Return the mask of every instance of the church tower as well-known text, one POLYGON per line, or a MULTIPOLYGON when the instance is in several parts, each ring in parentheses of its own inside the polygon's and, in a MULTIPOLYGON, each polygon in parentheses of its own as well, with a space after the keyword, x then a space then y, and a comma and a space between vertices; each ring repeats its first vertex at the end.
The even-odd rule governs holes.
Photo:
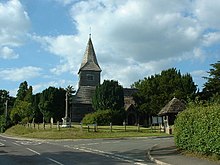
POLYGON ((79 87, 82 86, 96 86, 100 84, 100 77, 101 69, 98 63, 94 49, 91 38, 91 36, 90 35, 89 39, 82 63, 81 64, 78 74, 79 74, 79 87))
POLYGON ((74 95, 73 100, 71 116, 72 121, 80 122, 85 115, 86 114, 90 113, 93 111, 92 104, 92 96, 95 92, 96 86, 100 85, 100 79, 101 69, 98 63, 94 49, 91 38, 90 34, 86 49, 80 68, 78 72, 79 78, 79 87, 77 91, 75 97, 74 95))

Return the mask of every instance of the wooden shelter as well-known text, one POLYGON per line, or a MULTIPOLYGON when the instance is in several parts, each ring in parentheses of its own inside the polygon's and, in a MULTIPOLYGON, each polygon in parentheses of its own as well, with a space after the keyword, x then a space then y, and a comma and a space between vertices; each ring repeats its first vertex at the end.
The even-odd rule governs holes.
POLYGON ((169 103, 164 106, 158 114, 159 116, 163 116, 163 119, 165 128, 168 127, 170 126, 168 125, 173 125, 174 123, 175 118, 176 120, 176 116, 179 112, 183 111, 186 107, 185 103, 184 103, 178 99, 174 97, 169 103))

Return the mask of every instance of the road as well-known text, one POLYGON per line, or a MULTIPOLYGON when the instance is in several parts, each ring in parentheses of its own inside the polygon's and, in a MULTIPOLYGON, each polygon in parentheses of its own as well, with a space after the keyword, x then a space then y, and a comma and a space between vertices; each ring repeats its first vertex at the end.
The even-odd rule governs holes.
POLYGON ((82 165, 86 164, 87 165, 124 165, 128 164, 145 165, 151 165, 155 164, 148 159, 146 153, 153 145, 167 142, 174 140, 171 138, 137 138, 115 139, 100 139, 66 140, 45 140, 23 139, 11 138, 4 135, 0 135, 0 164, 3 165, 27 165, 73 165, 77 164, 82 165))

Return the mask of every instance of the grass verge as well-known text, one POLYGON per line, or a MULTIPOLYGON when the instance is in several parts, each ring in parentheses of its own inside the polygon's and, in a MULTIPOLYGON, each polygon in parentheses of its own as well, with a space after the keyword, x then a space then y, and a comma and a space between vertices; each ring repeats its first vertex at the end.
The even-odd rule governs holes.
POLYGON ((96 132, 95 133, 94 128, 90 128, 89 132, 88 129, 85 125, 84 127, 76 126, 69 128, 60 128, 60 131, 56 128, 39 129, 35 128, 30 128, 20 125, 16 125, 6 130, 5 134, 13 136, 16 136, 29 138, 50 139, 83 139, 104 138, 116 138, 133 137, 137 137, 158 136, 165 136, 168 134, 157 132, 159 131, 152 131, 151 129, 147 128, 141 127, 139 131, 138 132, 136 128, 137 127, 133 126, 126 127, 126 131, 125 132, 124 126, 114 126, 114 128, 111 132, 108 126, 99 126, 96 132))
POLYGON ((216 163, 220 164, 220 156, 216 154, 209 155, 201 154, 202 153, 188 151, 180 150, 181 153, 186 156, 193 157, 206 160, 215 162, 216 163))

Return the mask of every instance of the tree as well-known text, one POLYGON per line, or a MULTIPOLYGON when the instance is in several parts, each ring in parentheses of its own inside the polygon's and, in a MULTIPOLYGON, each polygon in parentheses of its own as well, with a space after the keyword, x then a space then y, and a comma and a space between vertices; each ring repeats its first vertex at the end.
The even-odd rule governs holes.
POLYGON ((193 80, 190 74, 181 75, 180 71, 178 71, 174 68, 170 68, 172 69, 165 70, 160 73, 162 74, 158 74, 145 78, 144 79, 134 83, 132 86, 138 89, 138 92, 134 95, 134 99, 137 105, 138 111, 142 114, 155 115, 160 111, 162 107, 168 103, 173 97, 178 97, 176 98, 186 100, 189 98, 193 99, 195 95, 197 88, 193 81, 193 80))
POLYGON ((14 98, 10 96, 9 97, 9 92, 5 90, 0 90, 0 124, 1 132, 2 132, 9 127, 10 127, 11 123, 8 113, 9 113, 11 109, 13 104, 14 104, 14 98))
POLYGON ((33 108, 32 103, 33 101, 32 86, 28 87, 28 83, 25 81, 20 84, 17 94, 17 97, 14 104, 13 109, 11 111, 10 117, 12 121, 12 122, 17 123, 22 121, 23 119, 23 122, 29 122, 29 120, 33 118, 33 108))
POLYGON ((55 120, 59 121, 64 116, 65 104, 65 93, 66 93, 65 89, 61 88, 50 87, 41 92, 40 99, 38 106, 40 110, 43 115, 43 116, 47 123, 50 119, 52 116, 55 120))
POLYGON ((28 90, 28 85, 27 81, 22 82, 19 86, 19 90, 18 88, 17 94, 16 97, 17 95, 17 100, 24 100, 25 97, 28 90))
POLYGON ((0 90, 0 115, 4 114, 5 110, 5 104, 7 99, 9 99, 9 92, 5 90, 0 90))
POLYGON ((105 110, 109 109, 114 110, 121 110, 124 106, 124 96, 123 87, 120 85, 119 85, 117 81, 111 80, 104 80, 103 84, 96 87, 95 93, 92 99, 92 104, 94 109, 97 110, 105 110))
POLYGON ((217 94, 218 96, 220 93, 220 61, 217 61, 219 62, 210 65, 212 68, 208 71, 209 75, 209 77, 203 77, 208 80, 207 81, 204 85, 203 93, 206 95, 206 98, 209 98, 217 94))
POLYGON ((32 104, 33 110, 33 115, 35 122, 42 122, 43 115, 42 114, 40 110, 38 105, 40 101, 40 99, 41 93, 36 93, 38 94, 33 95, 33 100, 32 104))

